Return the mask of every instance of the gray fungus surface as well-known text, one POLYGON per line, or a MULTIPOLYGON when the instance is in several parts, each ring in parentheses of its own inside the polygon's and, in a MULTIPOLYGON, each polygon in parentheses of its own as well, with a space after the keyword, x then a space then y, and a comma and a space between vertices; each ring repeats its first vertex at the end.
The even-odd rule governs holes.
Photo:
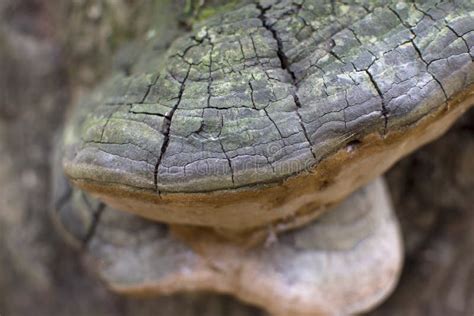
POLYGON ((154 45, 146 52, 145 71, 114 75, 78 106, 65 133, 66 171, 71 178, 120 185, 159 192, 201 192, 239 188, 265 183, 274 183, 314 167, 327 156, 350 143, 371 133, 386 135, 409 125, 446 106, 449 99, 470 86, 474 80, 474 1, 454 1, 313 1, 301 1, 266 1, 239 4, 194 25, 191 32, 183 35, 166 47, 154 45))

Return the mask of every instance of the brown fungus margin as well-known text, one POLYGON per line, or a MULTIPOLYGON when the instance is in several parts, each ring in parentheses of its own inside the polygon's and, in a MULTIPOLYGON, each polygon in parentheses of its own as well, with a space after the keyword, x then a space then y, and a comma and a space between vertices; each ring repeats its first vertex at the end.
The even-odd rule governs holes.
POLYGON ((474 84, 450 99, 444 107, 412 124, 397 131, 390 131, 383 136, 378 132, 372 133, 358 140, 356 147, 352 143, 325 158, 311 170, 291 177, 276 185, 264 185, 231 190, 225 190, 203 193, 163 193, 159 196, 154 192, 113 184, 99 183, 82 179, 71 179, 73 184, 97 197, 114 208, 128 211, 150 219, 176 224, 187 224, 207 226, 234 232, 248 231, 270 224, 275 224, 277 229, 283 230, 289 227, 298 226, 313 219, 327 207, 340 201, 356 189, 383 173, 401 158, 423 145, 441 136, 454 122, 461 115, 474 104, 474 84))

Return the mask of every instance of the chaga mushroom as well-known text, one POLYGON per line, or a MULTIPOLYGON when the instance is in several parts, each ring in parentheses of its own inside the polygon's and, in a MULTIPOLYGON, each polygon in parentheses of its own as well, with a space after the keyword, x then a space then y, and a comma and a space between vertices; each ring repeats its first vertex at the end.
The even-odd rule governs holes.
POLYGON ((400 265, 401 251, 396 225, 386 203, 377 185, 364 188, 380 194, 367 194, 368 204, 363 207, 354 202, 360 192, 339 207, 335 205, 384 172, 400 158, 442 134, 474 101, 474 3, 470 1, 427 1, 412 3, 401 1, 243 1, 226 7, 207 19, 194 24, 192 30, 168 44, 151 40, 126 73, 115 73, 76 106, 66 126, 62 143, 62 166, 71 183, 82 191, 71 190, 65 180, 57 180, 55 220, 75 244, 82 244, 100 262, 99 271, 110 287, 121 292, 168 293, 183 290, 213 290, 229 293, 279 314, 349 313, 365 311, 384 297, 394 285, 400 265), (141 220, 109 209, 128 211, 152 221, 141 220), (265 248, 261 241, 275 235, 276 242, 265 248))

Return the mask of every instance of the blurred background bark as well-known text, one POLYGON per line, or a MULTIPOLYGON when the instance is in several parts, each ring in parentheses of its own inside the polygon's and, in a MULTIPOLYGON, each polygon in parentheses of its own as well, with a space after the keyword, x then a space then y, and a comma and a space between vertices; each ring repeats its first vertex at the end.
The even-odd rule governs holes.
MULTIPOLYGON (((0 294, 0 315, 152 315, 169 316, 265 315, 258 310, 237 302, 230 298, 210 295, 188 295, 149 299, 132 299, 111 294, 86 268, 87 263, 80 259, 80 253, 70 249, 54 231, 48 215, 50 190, 50 156, 55 136, 69 107, 77 97, 100 80, 112 66, 127 67, 111 57, 120 47, 120 54, 134 54, 129 43, 132 38, 151 36, 160 23, 169 23, 171 29, 185 30, 194 12, 190 1, 126 0, 0 0, 0 294)), ((406 262, 399 286, 389 300, 370 314, 378 315, 474 315, 474 111, 471 110, 442 138, 404 159, 391 169, 387 176, 395 207, 400 219, 407 249, 406 262)))

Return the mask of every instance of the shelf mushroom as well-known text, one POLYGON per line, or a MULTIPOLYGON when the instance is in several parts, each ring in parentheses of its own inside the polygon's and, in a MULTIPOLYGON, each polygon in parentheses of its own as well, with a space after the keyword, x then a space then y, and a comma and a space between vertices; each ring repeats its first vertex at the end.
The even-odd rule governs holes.
POLYGON ((402 264, 403 252, 399 230, 383 180, 379 179, 354 193, 332 211, 326 213, 310 224, 290 232, 285 232, 266 244, 250 247, 222 239, 202 229, 187 227, 174 227, 147 220, 115 210, 75 189, 71 200, 76 202, 63 204, 57 211, 58 225, 70 241, 86 250, 98 273, 110 289, 123 294, 146 296, 168 295, 182 292, 201 291, 230 294, 244 301, 268 310, 273 315, 346 315, 360 313, 370 309, 391 293, 398 279, 402 264), (100 221, 95 220, 99 215, 100 221))
MULTIPOLYGON (((470 1, 408 3, 403 1, 371 2, 262 1, 254 3, 243 2, 194 25, 191 32, 180 37, 164 49, 156 50, 157 43, 152 43, 130 72, 114 74, 76 107, 66 126, 62 143, 64 172, 74 186, 98 198, 100 209, 120 209, 169 225, 174 237, 154 231, 157 247, 164 243, 170 247, 160 259, 164 268, 179 269, 172 259, 184 253, 184 260, 217 261, 229 251, 239 253, 238 269, 229 260, 215 271, 193 266, 184 268, 183 289, 210 289, 231 293, 243 299, 263 306, 276 314, 321 312, 326 313, 354 312, 364 310, 376 302, 373 296, 366 301, 351 292, 359 306, 342 306, 338 297, 324 297, 354 283, 334 284, 344 279, 336 268, 347 253, 335 251, 334 257, 316 254, 313 262, 306 250, 296 251, 299 238, 314 238, 315 245, 321 242, 326 253, 354 225, 372 211, 370 206, 360 214, 346 206, 343 211, 329 211, 353 192, 379 176, 403 156, 441 135, 474 101, 474 4, 470 1), (247 264, 262 271, 261 275, 246 275, 235 285, 228 274, 235 269, 242 271, 247 264), (322 295, 320 299, 334 302, 333 310, 319 304, 316 293, 310 303, 303 294, 309 287, 322 295), (325 228, 325 217, 345 221, 337 235, 325 228), (291 229, 276 243, 267 248, 260 244, 269 237, 291 229), (313 273, 310 264, 324 265, 323 260, 334 260, 335 264, 313 273), (256 277, 269 288, 257 288, 252 282, 256 277), (292 311, 294 301, 306 307, 292 311), (325 286, 336 287, 322 293, 325 286), (320 283, 325 277, 334 282, 320 283), (204 255, 194 249, 198 244, 204 255), (294 295, 282 296, 280 290, 294 295), (222 253, 212 251, 222 246, 222 253)), ((69 203, 74 191, 59 188, 56 218, 61 227, 88 242, 93 254, 109 262, 101 271, 110 286, 118 290, 141 287, 166 292, 172 289, 160 286, 162 269, 150 262, 152 254, 144 252, 141 262, 133 261, 126 249, 115 254, 113 248, 92 245, 104 224, 100 216, 86 216, 69 203), (144 275, 119 275, 128 269, 144 275), (96 229, 82 231, 86 222, 96 229), (139 263, 144 266, 126 269, 139 263)), ((361 254, 356 251, 374 251, 367 244, 381 242, 377 233, 360 240, 353 258, 353 268, 367 269, 380 259, 378 268, 391 270, 390 278, 374 272, 374 280, 380 277, 379 300, 392 287, 398 271, 401 254, 395 223, 385 220, 371 222, 376 232, 384 225, 390 226, 380 234, 391 234, 384 245, 387 256, 378 258, 382 252, 361 254)), ((116 223, 119 236, 142 235, 136 228, 116 223)), ((167 271, 171 283, 178 281, 174 271, 167 271)), ((142 247, 143 241, 137 240, 136 248, 142 247)))

